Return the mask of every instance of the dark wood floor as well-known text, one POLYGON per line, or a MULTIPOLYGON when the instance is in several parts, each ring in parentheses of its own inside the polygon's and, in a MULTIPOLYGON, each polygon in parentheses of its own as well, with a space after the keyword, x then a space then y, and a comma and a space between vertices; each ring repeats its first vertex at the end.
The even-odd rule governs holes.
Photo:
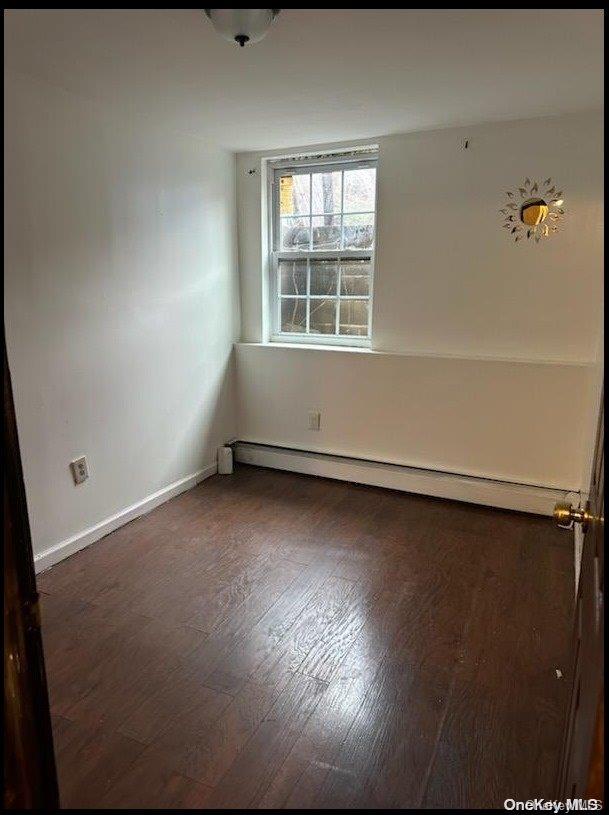
POLYGON ((557 678, 556 669, 566 671, 573 589, 571 536, 554 531, 551 520, 241 465, 233 476, 216 476, 38 576, 43 599, 43 630, 62 803, 65 808, 229 808, 502 807, 504 799, 552 798, 569 680, 557 678))

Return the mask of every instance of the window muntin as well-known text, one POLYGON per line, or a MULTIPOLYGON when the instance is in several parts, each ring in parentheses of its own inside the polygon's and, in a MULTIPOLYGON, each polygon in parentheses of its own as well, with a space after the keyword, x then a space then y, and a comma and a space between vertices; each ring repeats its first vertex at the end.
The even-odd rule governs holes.
POLYGON ((371 259, 338 258, 334 259, 309 257, 305 259, 281 259, 277 260, 279 292, 279 333, 290 335, 296 334, 334 336, 368 337, 370 320, 371 270, 371 259))
POLYGON ((274 338, 289 341, 336 342, 356 345, 367 344, 370 337, 371 307, 375 234, 376 194, 376 159, 365 159, 274 169, 272 189, 272 297, 275 304, 272 332, 274 338))

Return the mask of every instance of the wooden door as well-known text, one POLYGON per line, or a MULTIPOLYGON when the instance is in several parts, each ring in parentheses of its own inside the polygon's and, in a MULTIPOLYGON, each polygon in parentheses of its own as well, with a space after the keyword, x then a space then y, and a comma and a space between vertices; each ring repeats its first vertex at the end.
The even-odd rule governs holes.
POLYGON ((603 640, 604 622, 603 618, 604 564, 603 532, 604 522, 604 426, 602 401, 597 437, 592 479, 586 520, 580 574, 576 599, 573 641, 573 682, 570 706, 566 729, 562 763, 560 772, 558 798, 563 799, 604 799, 603 752, 603 719, 604 697, 603 660, 604 653, 603 640))
POLYGON ((3 489, 4 525, 4 809, 56 809, 59 805, 47 688, 41 637, 37 595, 29 526, 7 356, 4 343, 4 485, 3 489))

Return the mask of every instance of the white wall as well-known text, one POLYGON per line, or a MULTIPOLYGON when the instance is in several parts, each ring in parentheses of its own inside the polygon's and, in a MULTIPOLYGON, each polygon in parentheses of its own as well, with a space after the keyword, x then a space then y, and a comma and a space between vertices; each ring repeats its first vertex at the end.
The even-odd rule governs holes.
POLYGON ((584 416, 592 377, 590 367, 500 361, 320 350, 312 347, 300 349, 243 344, 237 349, 241 408, 240 438, 245 441, 264 443, 567 490, 579 489, 581 459, 585 436, 584 416), (322 430, 313 432, 307 429, 307 410, 321 410, 322 430), (570 428, 569 432, 555 436, 558 428, 570 428), (573 395, 568 399, 561 398, 565 388, 573 395))
MULTIPOLYGON (((602 321, 602 119, 599 113, 522 121, 380 138, 378 234, 373 320, 373 353, 241 345, 238 352, 241 439, 448 470, 572 490, 585 487, 592 406, 598 386, 595 374, 602 321), (552 175, 564 191, 567 214, 559 234, 543 244, 512 243, 501 226, 499 211, 507 191, 528 176, 543 180, 552 175), (306 430, 308 409, 322 409, 323 430, 318 433, 306 430), (464 136, 471 142, 468 151, 459 149, 464 136)), ((237 173, 243 342, 265 342, 264 299, 264 153, 238 155, 237 173)))
POLYGON ((9 75, 5 89, 5 324, 34 549, 37 555, 171 484, 214 463, 216 448, 235 434, 233 341, 238 337, 239 312, 234 213, 234 156, 192 138, 155 130, 146 122, 119 120, 100 105, 18 75, 9 75), (82 453, 88 457, 91 477, 85 485, 74 487, 67 464, 82 453))

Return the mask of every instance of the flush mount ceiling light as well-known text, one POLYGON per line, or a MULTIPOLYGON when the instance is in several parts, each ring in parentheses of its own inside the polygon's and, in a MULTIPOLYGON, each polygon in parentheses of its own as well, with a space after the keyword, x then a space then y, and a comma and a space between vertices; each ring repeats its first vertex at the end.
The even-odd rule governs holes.
POLYGON ((266 9, 262 10, 252 9, 204 9, 205 13, 212 23, 216 31, 227 40, 238 43, 242 47, 249 43, 256 43, 263 39, 274 20, 279 13, 281 9, 266 9))

